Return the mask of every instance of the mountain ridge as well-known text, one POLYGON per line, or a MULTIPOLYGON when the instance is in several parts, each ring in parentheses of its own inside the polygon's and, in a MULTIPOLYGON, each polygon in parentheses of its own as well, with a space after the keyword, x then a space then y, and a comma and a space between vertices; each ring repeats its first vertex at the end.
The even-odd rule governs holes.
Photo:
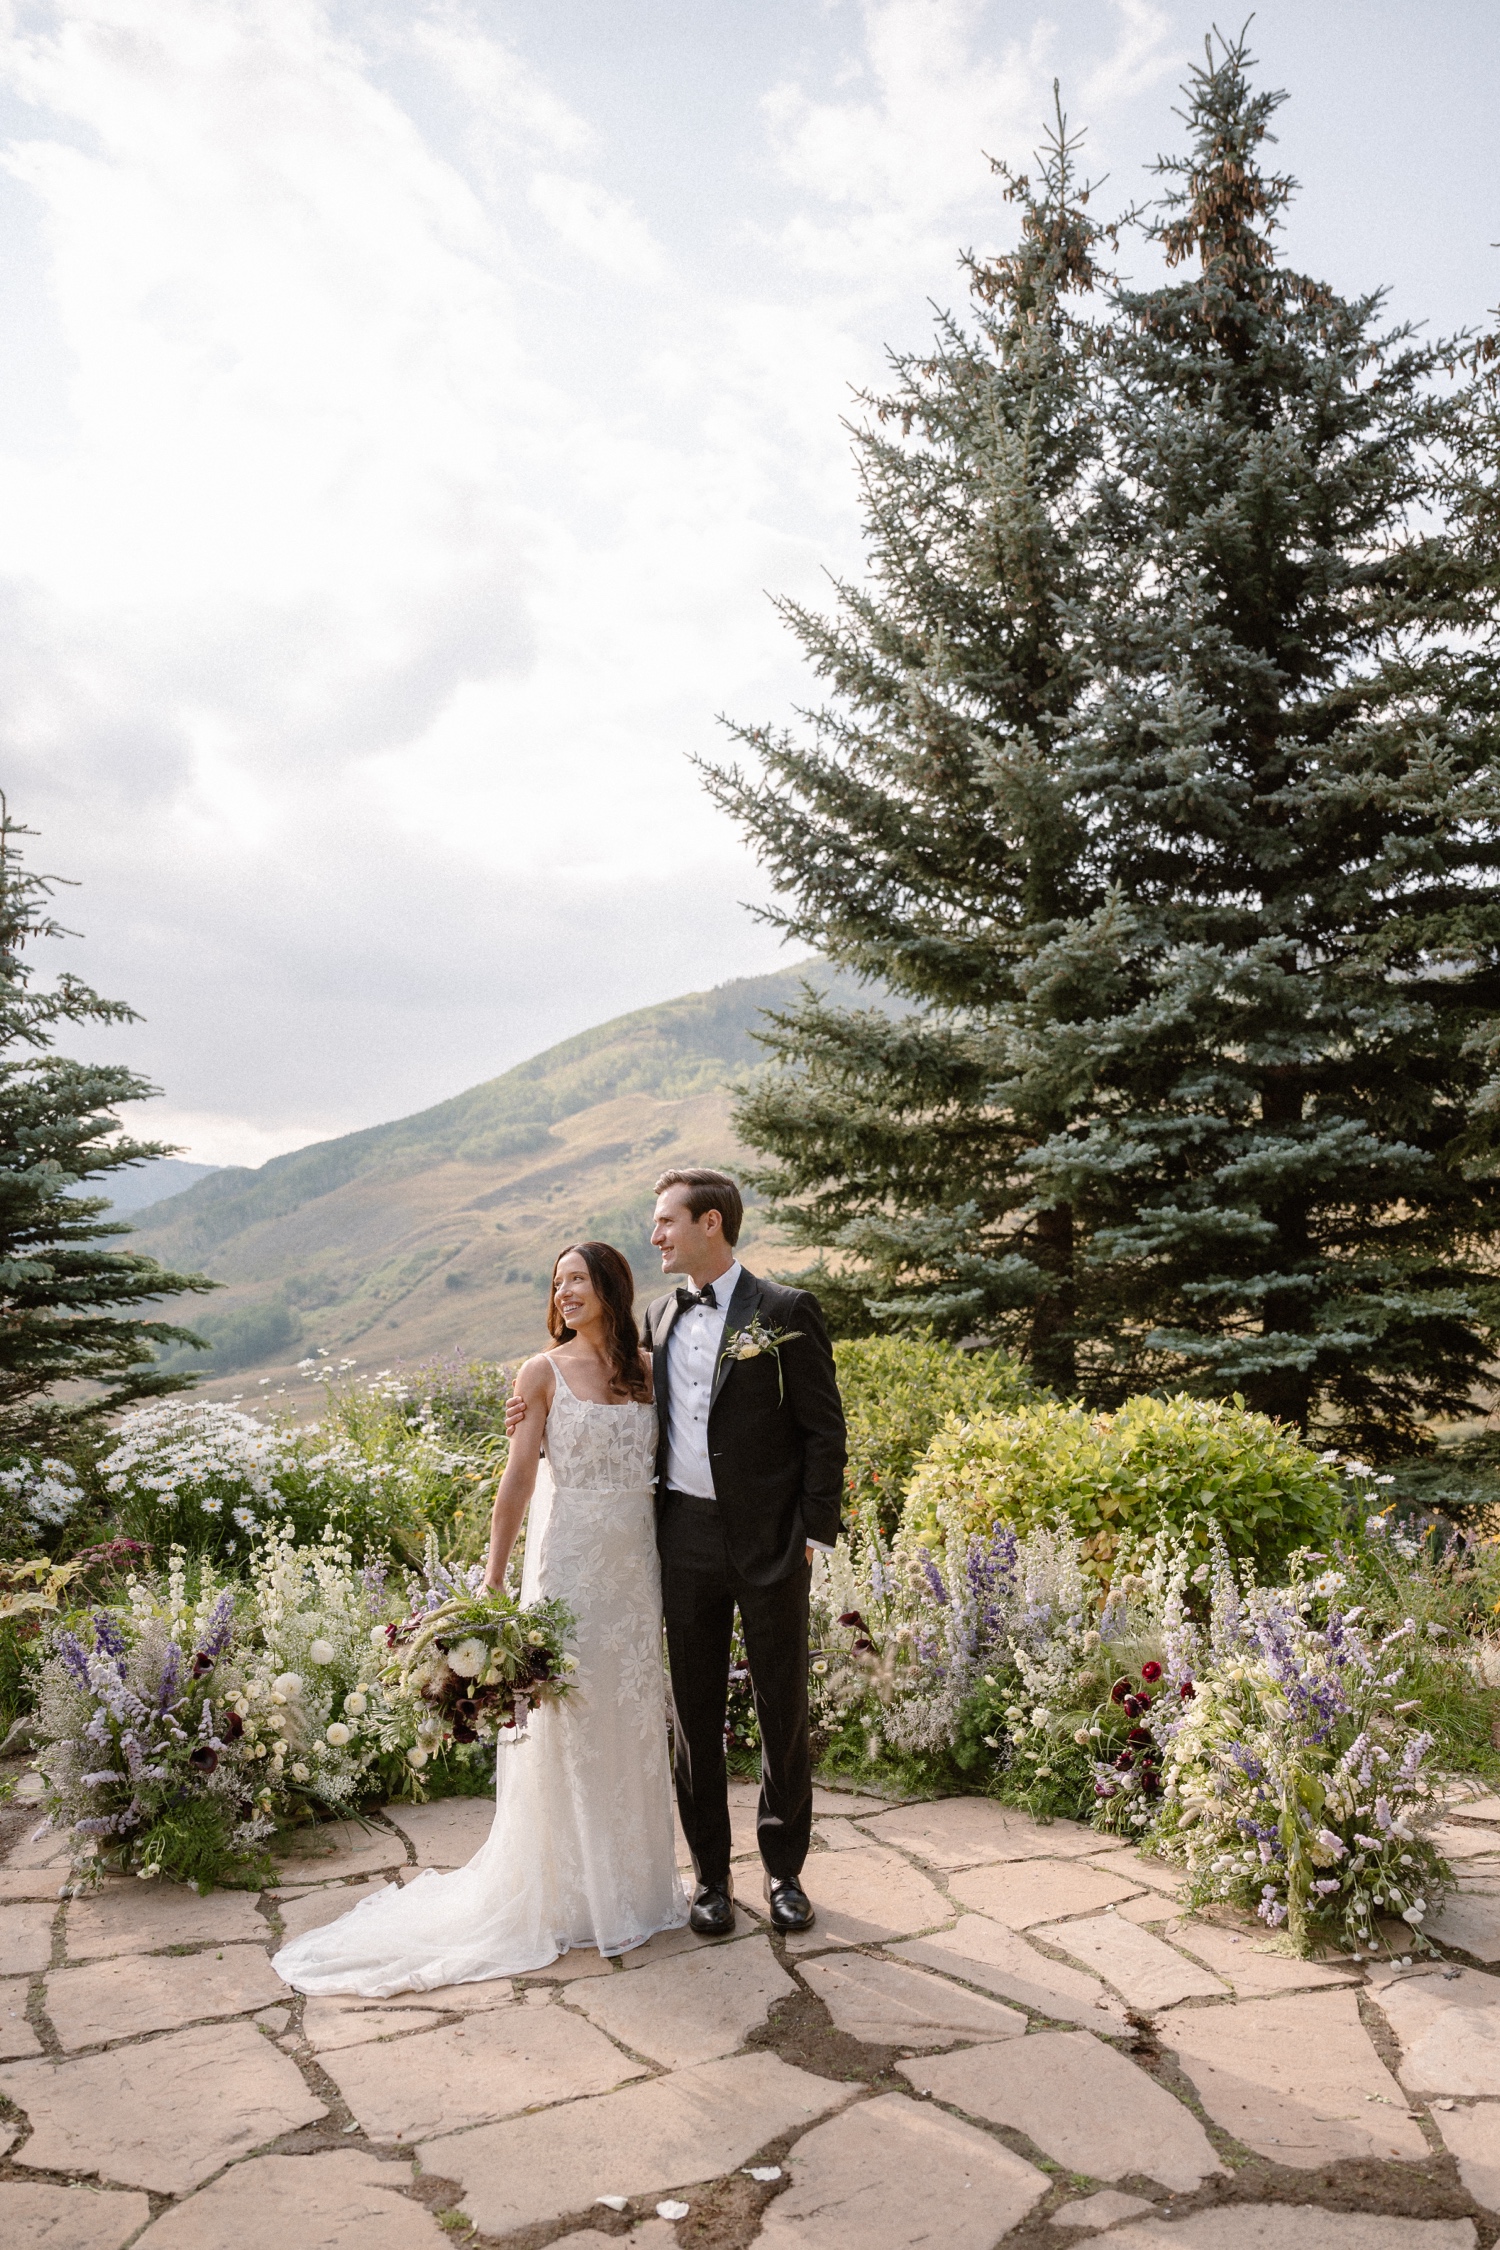
MULTIPOLYGON (((408 1360, 447 1354, 507 1358, 543 1340, 544 1286, 557 1246, 588 1233, 618 1242, 645 1286, 658 1271, 647 1241, 653 1177, 671 1163, 736 1164, 744 1157, 731 1124, 729 1082, 762 1059, 753 1034, 767 1011, 789 1003, 804 982, 823 992, 842 981, 817 959, 634 1011, 562 1041, 501 1074, 419 1112, 273 1158, 259 1168, 225 1167, 142 1212, 131 1243, 179 1270, 201 1269, 225 1285, 217 1297, 190 1301, 181 1317, 215 1346, 211 1357, 184 1352, 176 1363, 200 1367, 212 1392, 257 1376, 293 1389, 292 1360, 307 1351, 408 1360)), ((746 1245, 761 1231, 753 1209, 747 1220, 746 1245)))

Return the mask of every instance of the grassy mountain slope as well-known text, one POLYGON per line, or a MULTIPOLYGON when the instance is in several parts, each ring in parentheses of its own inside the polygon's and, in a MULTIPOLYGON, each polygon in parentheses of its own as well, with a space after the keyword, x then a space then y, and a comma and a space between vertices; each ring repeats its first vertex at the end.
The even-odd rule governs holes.
POLYGON ((204 1270, 227 1286, 215 1298, 194 1300, 185 1318, 216 1345, 212 1361, 194 1358, 216 1391, 245 1388, 264 1374, 284 1382, 294 1361, 321 1346, 364 1370, 445 1353, 509 1357, 541 1341, 545 1283, 557 1247, 585 1233, 616 1242, 648 1287, 659 1270, 648 1242, 652 1179, 670 1163, 737 1161, 726 1086, 762 1059, 752 1033, 764 1010, 786 1003, 804 978, 826 987, 829 973, 813 963, 647 1008, 582 1034, 428 1111, 275 1158, 258 1169, 223 1168, 143 1214, 132 1244, 181 1270, 204 1270))

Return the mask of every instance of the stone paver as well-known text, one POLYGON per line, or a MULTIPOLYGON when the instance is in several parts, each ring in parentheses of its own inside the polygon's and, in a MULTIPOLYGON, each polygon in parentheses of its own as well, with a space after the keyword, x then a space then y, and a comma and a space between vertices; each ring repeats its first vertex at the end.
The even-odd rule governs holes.
POLYGON ((1138 1882, 1109 1875, 1085 1864, 1033 1859, 974 1869, 954 1875, 948 1885, 952 1896, 967 1906, 1014 1929, 1023 1929, 1068 1915, 1095 1913, 1114 1902, 1126 1899, 1143 1888, 1138 1882))
MULTIPOLYGON (((657 2219, 651 2219, 632 2229, 627 2238, 630 2250, 676 2250, 677 2238, 675 2228, 671 2223, 657 2219)), ((602 2245, 620 2242, 621 2236, 588 2227, 559 2238, 550 2246, 550 2250, 601 2250, 602 2245)))
POLYGON ((1431 2112, 1446 2146, 1457 2160, 1462 2184, 1475 2201, 1491 2213, 1500 2212, 1500 2108, 1489 2103, 1431 2112))
POLYGON ((1050 2188, 1048 2176, 973 2126, 893 2092, 845 2111, 799 2140, 787 2161, 792 2185, 769 2205, 758 2241, 767 2250, 991 2250, 998 2237, 1018 2224, 1050 2188))
POLYGON ((1453 1978, 1436 1969, 1420 1974, 1373 1978, 1374 1995, 1400 2044, 1403 2053, 1399 2074, 1407 2088, 1437 2095, 1500 2095, 1500 1979, 1466 1968, 1453 1978))
POLYGON ((1143 2199, 1110 2189, 1059 2207, 1050 2214, 1049 2224, 1055 2227, 1101 2229, 1151 2210, 1153 2206, 1143 2199))
POLYGON ((1427 2145, 1417 2124, 1407 2117, 1403 2092, 1380 2060, 1359 2018, 1357 1996, 1350 1991, 1309 1993, 1237 2002, 1216 2009, 1176 2009, 1159 2028, 1160 2039, 1176 2053, 1210 2117, 1237 2140, 1279 2163, 1306 2169, 1352 2157, 1411 2161, 1423 2157, 1427 2145))
POLYGON ((1486 1795, 1478 1798, 1456 1799, 1445 1808, 1449 1815, 1455 1818, 1486 1821, 1493 1824, 1500 1823, 1500 1796, 1486 1795))
POLYGON ((801 1971, 808 1986, 825 2003, 837 2028, 866 2043, 921 2050, 950 2047, 962 2039, 991 2041, 1023 2035, 1028 2023, 1024 2014, 920 1968, 859 1953, 833 1954, 809 1960, 801 1971))
POLYGON ((399 2192, 413 2181, 410 2164, 383 2162, 364 2151, 346 2150, 299 2157, 265 2156, 241 2164, 162 2217, 142 2236, 142 2250, 245 2250, 375 2250, 436 2250, 449 2239, 428 2210, 399 2192))
POLYGON ((345 1885, 338 1884, 292 1893, 281 1891, 274 1893, 282 1922, 284 1941, 326 1925, 352 1910, 362 1899, 394 1886, 388 1877, 378 1877, 361 1883, 345 1885))
POLYGON ((106 2180, 176 2195, 193 2188, 240 2154, 325 2115, 324 2104, 310 2093, 296 2067, 248 2023, 208 2026, 67 2063, 31 2062, 0 2070, 0 2092, 28 2116, 34 2129, 18 2161, 40 2170, 97 2172, 106 2180))
POLYGON ((1116 1914, 1107 1913, 1088 1919, 1041 1927, 1033 1932, 1040 1941, 1051 1943, 1096 1972, 1118 1992, 1129 2007, 1149 2013, 1192 1997, 1224 1997, 1227 1988, 1216 1976, 1132 1922, 1116 1914))
POLYGON ((388 1818, 414 1845, 418 1866, 451 1869, 464 1865, 488 1840, 495 1818, 494 1798, 482 1797, 441 1799, 417 1805, 389 1808, 388 1818))
POLYGON ((1099 1849, 1098 1835, 1069 1822, 1041 1824, 1018 1811, 982 1799, 954 1798, 897 1808, 862 1823, 871 1839, 894 1845, 947 1872, 981 1864, 1038 1858, 1061 1859, 1099 1849))
POLYGON ((813 1931, 787 1940, 788 1953, 798 1954, 835 1944, 868 1943, 914 1935, 952 1920, 954 1910, 930 1880, 897 1852, 872 1845, 863 1849, 819 1854, 803 1873, 818 1919, 813 1931))
POLYGON ((1448 1896, 1424 1925, 1425 1933, 1441 1945, 1461 1951, 1490 1966, 1500 1964, 1500 1893, 1471 1890, 1461 1887, 1448 1896))
POLYGON ((1132 1878, 1135 1883, 1174 1899, 1180 1896, 1185 1880, 1182 1869, 1149 1854, 1127 1849, 1091 1855, 1089 1863, 1112 1875, 1132 1878))
POLYGON ((870 1841, 863 1827, 851 1820, 839 1818, 814 1819, 812 1831, 814 1841, 828 1849, 839 1850, 860 1848, 870 1841))
POLYGON ((37 1902, 11 1904, 0 1907, 0 1975, 7 1976, 30 1974, 46 1968, 51 1960, 53 1923, 57 1913, 56 1903, 37 1902))
POLYGON ((1193 1955, 1225 1980, 1240 1997, 1300 1989, 1346 1986, 1351 1982, 1351 1970, 1264 1951, 1264 1927, 1237 1933, 1224 1926, 1181 1917, 1168 1922, 1164 1933, 1171 1944, 1193 1955))
POLYGON ((774 1958, 768 1938, 759 1936, 728 1945, 702 1946, 644 1969, 581 1987, 574 2004, 624 2046, 659 2063, 681 2068, 732 2053, 751 2031, 762 2025, 773 2002, 790 1996, 797 1988, 774 1958))
POLYGON ((951 1930, 890 1946, 890 1953, 972 1983, 1044 2016, 1076 2023, 1088 2029, 1127 2029, 1124 2012, 1098 1979, 1069 1965, 1049 1959, 1012 1930, 979 1914, 965 1913, 951 1930))
POLYGON ((118 2250, 150 2217, 148 2197, 137 2192, 89 2193, 47 2183, 14 2181, 0 2184, 0 2238, 9 2250, 118 2250))
POLYGON ((1178 2220, 1151 2218, 1138 2221, 1117 2237, 1123 2250, 1475 2250, 1476 2236, 1472 2220, 1426 2221, 1361 2213, 1336 2212, 1309 2206, 1240 2206, 1196 2212, 1178 2220))
POLYGON ((602 1956, 593 1948, 577 1948, 562 1956, 541 1970, 529 1973, 525 1981, 568 1982, 582 1978, 615 1974, 615 1959, 602 1956))
MULTIPOLYGON (((657 1961, 725 1942, 719 1939, 704 1939, 685 1926, 659 1932, 627 1953, 616 1957, 620 1970, 630 1970, 653 1965, 657 1961)), ((736 1933, 741 1936, 754 1931, 759 1926, 744 1915, 736 1920, 736 1933)))
POLYGON ((514 2005, 469 2016, 463 2023, 418 2035, 332 2051, 323 2062, 353 2113, 374 2139, 412 2142, 425 2135, 458 2130, 538 2106, 601 2093, 643 2074, 643 2066, 623 2055, 603 2034, 560 2005, 514 2005))
POLYGON ((9 1870, 32 1872, 40 1870, 56 1870, 55 1883, 62 1884, 68 1880, 70 1869, 69 1845, 66 1838, 53 1830, 41 1836, 27 1835, 7 1853, 5 1864, 9 1870))
POLYGON ((443 2017, 430 2010, 392 2006, 331 1997, 311 1997, 305 2002, 302 2035, 313 2052, 322 2054, 400 2034, 438 2028, 443 2017))
POLYGON ((8 1864, 0 1869, 0 1902, 35 1900, 50 1900, 56 1905, 65 1876, 50 1869, 24 1869, 8 1864))
POLYGON ((693 2067, 611 2094, 424 2143, 419 2151, 424 2170, 461 2183, 464 2210, 483 2232, 500 2234, 586 2208, 601 2194, 661 2195, 748 2163, 762 2146, 843 2106, 857 2090, 792 2068, 767 2053, 754 2053, 693 2067))
POLYGON ((877 1815, 888 1808, 889 1800, 855 1791, 835 1790, 816 1784, 813 1791, 813 1810, 815 1817, 832 1817, 865 1818, 877 1815))
MULTIPOLYGON (((1491 1829, 1444 1821, 1429 1831, 1430 1839, 1441 1854, 1451 1862, 1481 1859, 1500 1854, 1500 1834, 1491 1829)), ((1483 1870, 1487 1875, 1500 1876, 1500 1857, 1496 1857, 1494 1866, 1483 1870)))
POLYGON ((1224 2169, 1196 2116, 1115 2049, 1084 2031, 1032 2033, 1021 2050, 1011 2045, 979 2047, 898 2067, 915 2086, 970 2114, 1024 2133, 1042 2152, 1069 2169, 1111 2182, 1138 2174, 1169 2189, 1186 2192, 1224 2169))
POLYGON ((372 1824, 368 1826, 350 1819, 312 1825, 299 1829, 276 1856, 283 1884, 331 1879, 396 1869, 408 1865, 406 1841, 400 1833, 372 1824))
POLYGON ((24 2011, 29 1988, 27 1981, 19 1979, 8 1987, 0 1985, 0 2060, 14 2060, 44 2053, 41 2042, 26 2019, 24 2011))
POLYGON ((72 1963, 129 1952, 139 1953, 177 1945, 267 1939, 271 1927, 259 1912, 254 1898, 243 1893, 216 1891, 202 1897, 186 1885, 149 1883, 123 1878, 68 1904, 65 1921, 67 1959, 72 1963))
POLYGON ((54 1973, 47 1981, 46 2007, 64 2049, 75 2049, 148 2031, 172 2029, 199 2020, 244 2013, 285 1997, 288 1990, 272 1969, 264 1949, 249 1945, 228 1945, 221 1951, 179 1956, 125 1955, 54 1973))

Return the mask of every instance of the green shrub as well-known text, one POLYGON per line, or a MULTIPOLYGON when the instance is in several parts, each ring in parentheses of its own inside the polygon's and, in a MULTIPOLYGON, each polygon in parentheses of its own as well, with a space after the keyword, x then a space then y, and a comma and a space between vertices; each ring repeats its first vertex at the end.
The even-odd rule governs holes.
POLYGON ((983 1531, 1003 1521, 1022 1531, 1062 1519, 1082 1542, 1086 1566, 1103 1581, 1123 1540, 1147 1540, 1163 1529, 1207 1550, 1212 1525, 1233 1555, 1268 1571, 1298 1547, 1325 1543, 1338 1532, 1344 1480, 1283 1426, 1234 1403, 1211 1403, 1180 1396, 1170 1399, 1134 1398, 1112 1417, 1047 1401, 961 1421, 953 1416, 933 1440, 911 1481, 901 1520, 903 1545, 940 1544, 939 1511, 966 1530, 983 1531))
POLYGON ((1000 1351, 966 1352, 937 1339, 885 1336, 837 1342, 834 1355, 849 1431, 849 1492, 852 1509, 866 1515, 873 1510, 887 1536, 896 1529, 908 1480, 932 1440, 950 1416, 964 1418, 1016 1408, 1040 1395, 1019 1362, 1000 1351))

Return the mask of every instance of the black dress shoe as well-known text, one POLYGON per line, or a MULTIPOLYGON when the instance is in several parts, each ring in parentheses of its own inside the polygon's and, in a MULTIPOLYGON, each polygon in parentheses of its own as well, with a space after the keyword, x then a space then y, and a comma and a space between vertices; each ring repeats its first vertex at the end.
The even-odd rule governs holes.
POLYGON ((726 1879, 717 1883, 702 1883, 697 1887, 690 1907, 689 1926, 697 1935, 714 1936, 731 1934, 736 1924, 731 1883, 726 1879))
POLYGON ((774 1878, 766 1876, 765 1894, 770 1906, 770 1919, 774 1928, 784 1933, 801 1933, 811 1928, 815 1920, 814 1910, 797 1877, 774 1878))

